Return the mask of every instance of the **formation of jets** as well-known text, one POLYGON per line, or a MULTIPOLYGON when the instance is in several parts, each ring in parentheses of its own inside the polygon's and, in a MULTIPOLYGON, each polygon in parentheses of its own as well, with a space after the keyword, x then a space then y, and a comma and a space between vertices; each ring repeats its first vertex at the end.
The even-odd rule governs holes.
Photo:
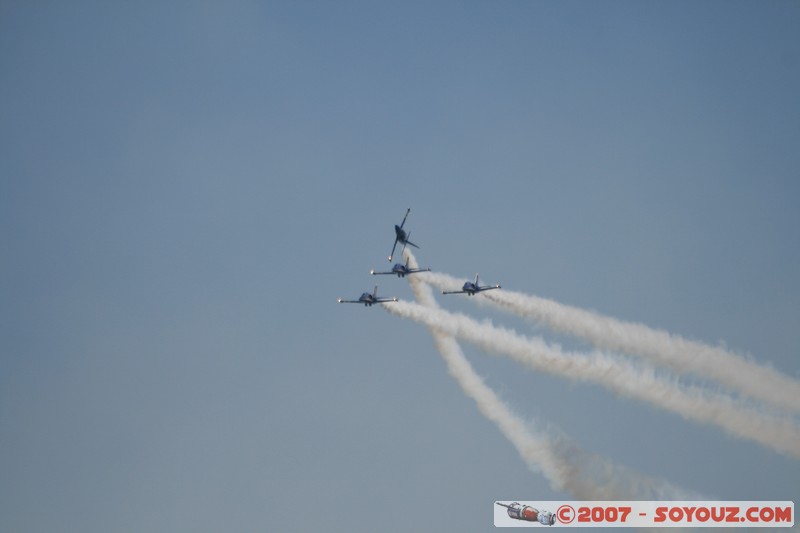
MULTIPOLYGON (((378 303, 398 302, 398 297, 377 297, 378 286, 375 285, 373 292, 365 292, 356 300, 336 299, 340 303, 355 303, 369 306, 378 303)), ((369 271, 371 275, 397 275, 399 279, 415 273, 431 271, 431 268, 410 268, 408 258, 405 263, 395 263, 390 271, 378 272, 374 270, 369 271)), ((410 234, 403 229, 405 223, 410 212, 410 208, 408 208, 401 224, 394 226, 395 232, 395 239, 391 253, 388 257, 390 263, 399 242, 403 245, 403 251, 407 245, 420 248, 409 240, 410 234)), ((475 282, 467 280, 459 291, 442 291, 442 294, 454 294, 465 293, 470 296, 488 290, 501 288, 500 284, 481 286, 479 282, 479 277, 476 273, 475 282)))

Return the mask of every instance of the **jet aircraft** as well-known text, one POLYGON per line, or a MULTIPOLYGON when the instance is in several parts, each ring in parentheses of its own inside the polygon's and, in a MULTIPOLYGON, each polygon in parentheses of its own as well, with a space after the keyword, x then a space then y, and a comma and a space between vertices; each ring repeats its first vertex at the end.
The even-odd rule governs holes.
POLYGON ((358 300, 345 300, 341 298, 337 299, 338 303, 361 303, 367 306, 371 306, 377 303, 394 302, 399 301, 397 297, 378 298, 377 293, 378 286, 376 284, 372 293, 366 292, 362 293, 358 300))
POLYGON ((409 259, 407 259, 405 265, 400 263, 394 264, 391 271, 383 272, 377 272, 371 269, 370 274, 375 275, 388 275, 395 274, 401 278, 407 276, 405 275, 421 272, 430 271, 430 268, 409 268, 409 259))
POLYGON ((392 251, 388 257, 389 262, 391 262, 398 242, 402 243, 404 249, 406 245, 409 245, 419 249, 419 246, 409 241, 410 233, 403 230, 403 227, 408 215, 410 212, 410 208, 408 208, 406 213, 402 222, 399 226, 395 225, 396 238, 393 246, 392 251))
POLYGON ((476 277, 474 282, 470 281, 466 281, 462 287, 462 290, 458 291, 442 291, 442 294, 450 294, 467 293, 470 297, 476 293, 488 290, 497 289, 501 288, 500 284, 481 286, 479 284, 479 277, 476 273, 476 277))

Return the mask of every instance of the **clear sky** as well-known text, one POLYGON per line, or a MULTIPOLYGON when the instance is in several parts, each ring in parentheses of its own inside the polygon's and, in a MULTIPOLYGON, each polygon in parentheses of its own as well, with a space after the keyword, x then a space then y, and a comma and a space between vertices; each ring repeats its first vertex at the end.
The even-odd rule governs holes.
MULTIPOLYGON (((703 2, 0 2, 0 530, 21 532, 194 531, 486 531, 497 499, 567 499, 526 467, 513 448, 452 381, 425 328, 375 308, 336 305, 336 297, 356 297, 375 283, 368 270, 386 266, 396 224, 411 206, 408 222, 421 264, 464 278, 480 271, 483 280, 728 347, 800 379, 800 201, 800 3, 793 1, 711 1, 703 2)), ((591 386, 537 373, 465 346, 466 355, 491 387, 533 425, 559 428, 586 450, 717 499, 799 499, 799 463, 755 444, 591 386)), ((585 349, 455 296, 440 305, 585 349)), ((379 278, 381 294, 412 298, 404 280, 379 278)))

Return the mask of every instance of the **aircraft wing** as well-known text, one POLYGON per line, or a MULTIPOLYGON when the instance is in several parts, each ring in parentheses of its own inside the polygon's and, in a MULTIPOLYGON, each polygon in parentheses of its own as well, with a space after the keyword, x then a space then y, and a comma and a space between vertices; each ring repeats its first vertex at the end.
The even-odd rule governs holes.
POLYGON ((370 273, 372 275, 387 275, 398 274, 395 272, 390 271, 386 272, 377 272, 373 270, 371 270, 370 273))
POLYGON ((501 288, 500 284, 495 284, 497 285, 480 287, 478 288, 478 292, 487 291, 485 290, 499 289, 501 288))
POLYGON ((403 220, 400 225, 399 227, 402 229, 404 225, 409 213, 410 213, 410 208, 408 208, 403 220))
POLYGON ((362 301, 356 300, 345 300, 341 298, 337 298, 337 302, 340 303, 363 303, 362 301))
POLYGON ((429 268, 418 268, 416 269, 407 269, 409 270, 405 273, 408 274, 409 274, 421 272, 428 272, 432 270, 429 268))
POLYGON ((397 297, 387 297, 385 298, 378 298, 374 300, 373 299, 373 303, 380 303, 395 302, 399 301, 397 297))
POLYGON ((468 291, 462 290, 458 290, 456 291, 442 291, 442 294, 454 294, 465 293, 468 291))
POLYGON ((391 252, 389 256, 388 257, 389 262, 391 262, 395 252, 396 246, 398 242, 398 239, 396 238, 391 252))

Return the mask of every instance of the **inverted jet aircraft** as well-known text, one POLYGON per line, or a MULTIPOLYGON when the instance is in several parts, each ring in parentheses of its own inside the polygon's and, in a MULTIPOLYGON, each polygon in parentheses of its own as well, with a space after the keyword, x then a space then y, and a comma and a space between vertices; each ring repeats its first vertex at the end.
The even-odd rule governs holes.
POLYGON ((370 274, 375 275, 387 275, 396 274, 400 278, 402 278, 409 274, 421 272, 430 271, 430 268, 409 268, 409 259, 407 259, 405 264, 397 263, 393 266, 391 271, 381 272, 377 272, 371 269, 370 274))
POLYGON ((378 287, 376 284, 372 293, 366 292, 362 293, 358 300, 345 300, 341 298, 337 299, 338 303, 360 303, 366 306, 371 306, 377 303, 394 302, 398 301, 398 297, 391 297, 381 298, 377 297, 377 291, 378 287))
POLYGON ((479 277, 476 273, 476 277, 474 282, 470 281, 466 281, 462 287, 462 290, 458 291, 442 291, 442 294, 451 294, 466 293, 470 296, 483 291, 501 288, 500 284, 481 286, 479 284, 479 277))
POLYGON ((403 230, 403 227, 408 215, 410 212, 410 208, 408 208, 406 213, 402 222, 399 226, 395 225, 396 238, 391 253, 388 257, 389 262, 391 262, 398 242, 403 244, 403 248, 408 245, 418 248, 420 247, 409 241, 410 233, 403 230))

